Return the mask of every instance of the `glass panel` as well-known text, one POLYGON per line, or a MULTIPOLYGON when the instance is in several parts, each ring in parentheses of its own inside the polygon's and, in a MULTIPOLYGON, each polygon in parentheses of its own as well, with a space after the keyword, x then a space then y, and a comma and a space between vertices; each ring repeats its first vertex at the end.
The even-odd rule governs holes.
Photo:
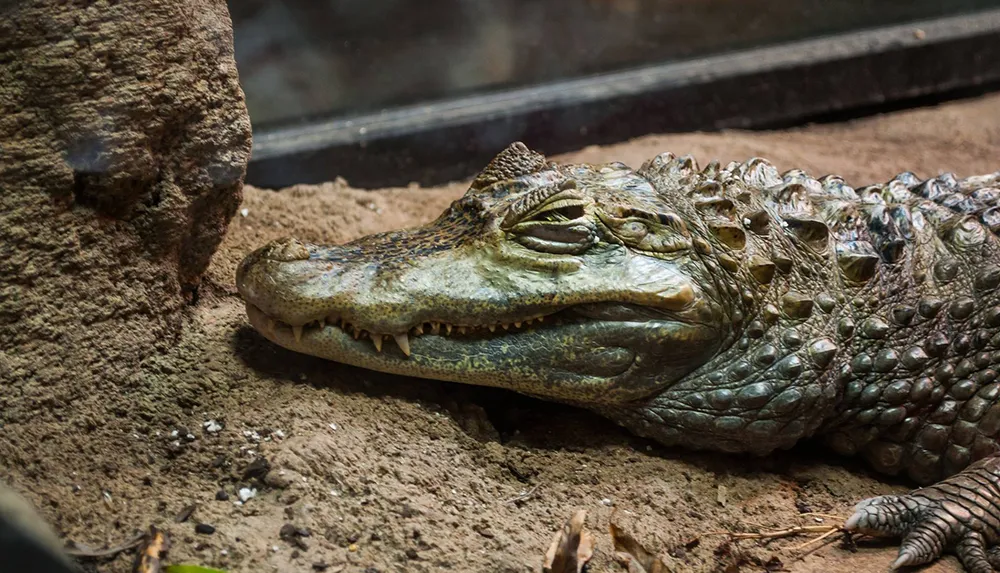
POLYGON ((615 0, 309 0, 261 1, 235 0, 229 3, 234 24, 236 56, 251 115, 256 127, 294 123, 318 118, 375 112, 388 107, 694 57, 1000 6, 1000 0, 615 0))

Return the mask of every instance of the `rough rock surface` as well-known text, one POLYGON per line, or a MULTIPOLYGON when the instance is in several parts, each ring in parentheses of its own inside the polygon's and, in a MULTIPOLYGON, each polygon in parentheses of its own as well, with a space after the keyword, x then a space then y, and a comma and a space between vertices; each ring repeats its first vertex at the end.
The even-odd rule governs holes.
MULTIPOLYGON (((7 3, 0 10, 0 437, 0 467, 24 467, 24 476, 52 476, 56 464, 82 467, 94 462, 113 472, 120 453, 114 445, 83 439, 46 456, 35 446, 55 436, 93 431, 109 418, 130 415, 128 393, 141 377, 137 364, 151 354, 168 349, 180 334, 185 303, 195 298, 203 274, 241 200, 243 180, 251 146, 250 125, 233 57, 231 25, 226 5, 222 0, 174 0, 67 2, 45 1, 7 3)), ((14 487, 32 489, 23 481, 14 487)))
MULTIPOLYGON (((241 200, 242 181, 250 151, 250 125, 233 57, 231 23, 225 3, 220 0, 163 0, 68 3, 53 1, 9 3, 0 15, 0 385, 18 390, 0 393, 0 416, 5 425, 17 421, 15 411, 31 418, 39 438, 69 401, 92 398, 98 385, 119 385, 135 371, 124 359, 166 348, 179 332, 185 300, 195 298, 201 277, 241 200), (34 408, 10 408, 13 399, 34 408)), ((74 420, 84 426, 99 422, 74 420)))

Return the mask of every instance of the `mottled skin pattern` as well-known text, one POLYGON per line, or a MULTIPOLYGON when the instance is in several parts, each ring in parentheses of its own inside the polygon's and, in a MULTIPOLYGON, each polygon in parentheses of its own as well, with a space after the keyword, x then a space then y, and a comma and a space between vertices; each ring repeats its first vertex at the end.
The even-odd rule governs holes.
POLYGON ((818 435, 837 453, 862 455, 879 471, 934 485, 907 494, 863 501, 845 527, 872 534, 904 537, 896 567, 928 562, 947 550, 956 552, 970 572, 986 572, 1000 563, 1000 456, 996 456, 1000 431, 1000 173, 960 180, 949 174, 923 181, 906 172, 885 184, 853 189, 835 175, 815 179, 796 169, 781 175, 764 159, 698 168, 692 158, 661 154, 634 171, 623 165, 556 165, 516 143, 493 160, 463 197, 436 221, 422 228, 370 236, 342 246, 305 245, 291 238, 274 242, 246 257, 236 279, 253 325, 271 341, 298 351, 387 372, 502 387, 595 410, 640 434, 670 445, 763 455, 818 435))

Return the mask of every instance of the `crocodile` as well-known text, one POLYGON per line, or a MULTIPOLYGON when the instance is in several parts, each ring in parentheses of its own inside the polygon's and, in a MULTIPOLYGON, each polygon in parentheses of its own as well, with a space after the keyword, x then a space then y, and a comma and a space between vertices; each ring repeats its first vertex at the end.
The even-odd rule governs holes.
POLYGON ((781 173, 764 158, 699 167, 693 157, 662 153, 635 170, 621 164, 556 164, 518 142, 499 153, 440 217, 425 226, 372 235, 330 247, 284 238, 260 247, 241 261, 236 279, 251 325, 269 340, 291 350, 383 372, 504 388, 597 411, 636 434, 673 446, 764 455, 814 437, 839 454, 862 456, 877 472, 908 477, 920 489, 861 501, 843 526, 850 531, 902 539, 893 568, 929 563, 948 551, 956 554, 968 572, 983 573, 1000 567, 1000 235, 1000 172, 961 179, 950 173, 924 179, 905 171, 886 183, 854 188, 837 175, 815 178, 798 169, 781 173))

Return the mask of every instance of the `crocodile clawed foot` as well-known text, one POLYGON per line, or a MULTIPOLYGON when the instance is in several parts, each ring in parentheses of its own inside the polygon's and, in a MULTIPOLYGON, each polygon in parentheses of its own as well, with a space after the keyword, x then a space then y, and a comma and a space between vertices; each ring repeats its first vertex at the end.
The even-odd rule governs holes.
POLYGON ((976 464, 965 471, 935 485, 913 491, 905 495, 889 495, 870 498, 858 504, 853 515, 845 523, 845 529, 878 537, 901 537, 902 541, 898 556, 892 565, 891 570, 929 563, 949 550, 957 556, 968 573, 992 573, 1000 568, 1000 548, 996 544, 1000 538, 1000 489, 996 472, 996 460, 992 459, 989 463, 976 464))

